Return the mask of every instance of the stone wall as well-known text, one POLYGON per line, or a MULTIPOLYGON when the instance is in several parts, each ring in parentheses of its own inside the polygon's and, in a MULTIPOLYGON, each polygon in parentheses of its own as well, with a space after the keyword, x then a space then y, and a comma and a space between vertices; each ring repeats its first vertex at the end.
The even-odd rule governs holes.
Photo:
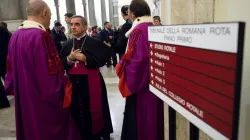
POLYGON ((20 12, 20 18, 22 19, 26 19, 27 18, 26 9, 27 5, 29 1, 30 0, 18 0, 20 1, 19 4, 20 8, 19 6, 20 12))
POLYGON ((0 19, 1 21, 14 20, 19 20, 21 16, 21 12, 17 9, 20 9, 20 2, 17 0, 1 0, 0 5, 0 19))
POLYGON ((0 19, 1 21, 14 20, 21 20, 26 18, 26 6, 29 0, 1 0, 0 5, 0 19))
POLYGON ((171 18, 172 24, 189 24, 194 23, 213 22, 214 20, 214 0, 172 0, 171 3, 171 18))
POLYGON ((17 29, 20 25, 25 18, 26 20, 26 6, 29 0, 1 0, 0 5, 0 21, 5 21, 8 25, 8 27, 9 31, 13 32, 17 30, 17 29))

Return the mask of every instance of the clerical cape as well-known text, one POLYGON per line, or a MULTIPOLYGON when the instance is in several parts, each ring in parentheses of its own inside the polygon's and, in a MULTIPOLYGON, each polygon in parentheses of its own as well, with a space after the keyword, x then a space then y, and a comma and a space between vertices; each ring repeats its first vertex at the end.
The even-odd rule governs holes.
POLYGON ((99 41, 86 35, 80 39, 75 38, 70 40, 66 42, 60 54, 63 61, 64 67, 71 80, 73 89, 72 98, 71 112, 80 132, 82 137, 88 140, 92 140, 95 137, 102 137, 106 140, 109 140, 109 136, 113 131, 109 107, 107 97, 106 85, 105 84, 102 76, 99 71, 99 67, 102 67, 106 63, 110 56, 112 50, 99 41), (71 51, 75 50, 80 48, 82 52, 86 57, 86 62, 75 61, 71 65, 67 57, 70 55, 71 51))
POLYGON ((74 122, 71 116, 69 107, 71 100, 70 90, 71 84, 68 78, 64 76, 63 66, 54 44, 51 36, 42 25, 33 21, 25 21, 19 29, 12 36, 9 45, 7 61, 7 72, 5 80, 5 84, 6 92, 15 95, 16 132, 17 140, 81 140, 80 135, 74 122))

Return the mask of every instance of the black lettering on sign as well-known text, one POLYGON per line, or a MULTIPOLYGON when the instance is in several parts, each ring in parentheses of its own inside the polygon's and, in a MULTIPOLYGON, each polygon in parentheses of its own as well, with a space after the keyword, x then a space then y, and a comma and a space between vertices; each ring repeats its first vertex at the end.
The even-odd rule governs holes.
POLYGON ((192 37, 191 37, 177 36, 177 41, 180 42, 188 43, 192 43, 192 37))
POLYGON ((153 33, 165 33, 165 28, 150 28, 150 32, 153 33))
POLYGON ((230 28, 228 27, 211 27, 210 30, 210 34, 217 35, 231 35, 230 28))
POLYGON ((205 28, 200 28, 195 27, 191 28, 182 28, 182 33, 185 34, 195 34, 199 35, 206 34, 206 32, 205 28))
POLYGON ((175 36, 164 35, 164 40, 171 41, 175 42, 173 41, 175 41, 175 36))
POLYGON ((167 33, 170 34, 176 34, 180 32, 179 29, 180 28, 167 28, 167 33))

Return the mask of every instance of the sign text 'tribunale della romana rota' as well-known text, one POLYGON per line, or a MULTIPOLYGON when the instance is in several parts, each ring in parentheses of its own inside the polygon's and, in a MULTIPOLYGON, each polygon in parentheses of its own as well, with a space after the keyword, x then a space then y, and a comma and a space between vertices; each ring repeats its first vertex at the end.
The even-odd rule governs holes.
POLYGON ((205 35, 224 36, 230 36, 231 34, 230 28, 225 26, 215 26, 217 25, 208 28, 196 26, 190 27, 170 27, 152 28, 150 28, 150 33, 158 34, 162 34, 163 39, 167 41, 176 42, 188 43, 192 43, 193 41, 193 37, 191 36, 198 35, 205 35))

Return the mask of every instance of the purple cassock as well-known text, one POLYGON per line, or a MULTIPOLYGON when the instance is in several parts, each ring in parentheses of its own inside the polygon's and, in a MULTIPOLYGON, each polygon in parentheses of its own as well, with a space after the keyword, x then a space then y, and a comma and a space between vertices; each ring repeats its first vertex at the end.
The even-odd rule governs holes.
POLYGON ((124 114, 123 126, 121 140, 164 140, 164 123, 163 102, 159 98, 149 91, 149 54, 148 31, 148 26, 152 25, 152 17, 140 17, 134 21, 133 25, 130 31, 126 34, 129 38, 127 53, 124 55, 117 68, 118 73, 123 73, 122 76, 117 75, 121 78, 120 79, 119 88, 124 97, 126 97, 126 102, 124 114), (119 66, 122 70, 120 72, 118 69, 119 66))
MULTIPOLYGON (((38 23, 31 21, 27 21, 22 24, 23 28, 16 31, 11 38, 9 46, 7 65, 7 72, 5 84, 6 92, 15 95, 16 132, 17 140, 80 140, 80 135, 71 117, 71 114, 69 108, 63 107, 66 95, 64 94, 65 84, 68 79, 64 77, 63 68, 60 70, 61 63, 50 35, 45 31, 43 26, 38 23)), ((70 95, 68 97, 70 100, 70 95)))

